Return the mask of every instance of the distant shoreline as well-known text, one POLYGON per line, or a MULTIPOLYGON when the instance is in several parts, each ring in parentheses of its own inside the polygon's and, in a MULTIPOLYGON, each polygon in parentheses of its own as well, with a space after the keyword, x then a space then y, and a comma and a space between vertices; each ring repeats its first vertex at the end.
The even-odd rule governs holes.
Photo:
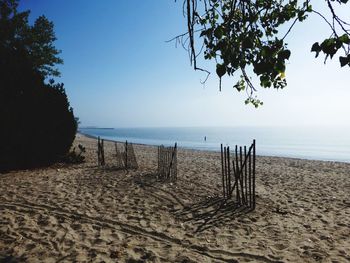
POLYGON ((113 130, 116 128, 106 127, 97 127, 91 126, 89 127, 82 127, 78 128, 78 130, 81 129, 96 129, 109 130, 113 130))
MULTIPOLYGON (((283 159, 287 159, 297 161, 306 161, 323 162, 332 163, 337 164, 335 163, 344 164, 349 164, 350 162, 334 160, 324 160, 320 159, 304 158, 287 156, 275 155, 261 155, 257 154, 257 156, 261 157, 274 158, 283 159)), ((218 150, 203 149, 199 149, 188 147, 179 146, 177 147, 187 151, 197 152, 208 153, 218 153, 220 152, 219 148, 218 150)), ((131 141, 127 141, 135 145, 150 147, 155 147, 160 146, 155 144, 135 143, 131 141)), ((89 135, 82 132, 77 132, 77 134, 81 134, 79 135, 92 139, 96 139, 97 141, 98 136, 89 135)), ((101 138, 108 142, 112 142, 123 143, 126 141, 121 141, 109 139, 101 138)))
MULTIPOLYGON (((88 138, 95 139, 97 140, 99 136, 96 136, 88 134, 81 132, 77 132, 77 134, 79 134, 88 138)), ((155 147, 157 147, 158 145, 147 144, 139 143, 135 143, 131 141, 129 142, 136 145, 146 146, 155 147)), ((106 139, 101 137, 104 141, 111 142, 123 143, 126 141, 121 141, 109 139, 106 139)), ((197 150, 195 149, 190 149, 193 150, 197 150)))

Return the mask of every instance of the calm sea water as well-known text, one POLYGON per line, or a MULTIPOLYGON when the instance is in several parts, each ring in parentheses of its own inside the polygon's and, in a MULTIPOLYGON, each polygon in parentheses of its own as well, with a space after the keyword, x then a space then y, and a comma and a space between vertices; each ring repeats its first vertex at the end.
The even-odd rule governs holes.
POLYGON ((128 140, 129 142, 153 145, 173 145, 176 141, 179 147, 189 148, 202 150, 219 151, 221 143, 232 147, 237 144, 240 145, 250 145, 253 139, 256 139, 258 155, 291 157, 320 160, 330 160, 335 161, 350 162, 350 128, 326 128, 316 127, 310 128, 270 127, 266 128, 258 127, 241 127, 209 128, 200 127, 196 128, 121 128, 111 129, 81 128, 78 130, 82 133, 107 139, 119 141, 123 141, 128 140), (203 139, 206 135, 206 141, 203 139))

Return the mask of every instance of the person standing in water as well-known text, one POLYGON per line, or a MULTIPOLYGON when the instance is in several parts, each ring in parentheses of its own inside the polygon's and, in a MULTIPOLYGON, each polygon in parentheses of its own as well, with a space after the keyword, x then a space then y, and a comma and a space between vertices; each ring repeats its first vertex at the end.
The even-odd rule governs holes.
POLYGON ((204 141, 206 141, 206 136, 204 136, 204 141))

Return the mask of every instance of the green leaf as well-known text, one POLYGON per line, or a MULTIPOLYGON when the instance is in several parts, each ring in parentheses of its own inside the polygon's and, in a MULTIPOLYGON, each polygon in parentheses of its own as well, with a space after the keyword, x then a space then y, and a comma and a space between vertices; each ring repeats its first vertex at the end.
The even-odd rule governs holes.
POLYGON ((317 42, 315 43, 314 43, 311 49, 311 52, 320 52, 321 48, 322 47, 320 47, 318 42, 317 42))
POLYGON ((340 41, 345 44, 350 44, 350 39, 348 34, 344 34, 338 38, 339 40, 340 41))
POLYGON ((221 39, 223 36, 223 32, 224 34, 222 27, 217 27, 214 31, 214 36, 219 39, 221 39))
POLYGON ((314 43, 311 49, 311 52, 316 52, 316 53, 315 57, 317 58, 321 50, 321 48, 318 42, 317 42, 315 43, 314 43))
POLYGON ((335 38, 330 38, 325 40, 324 40, 321 45, 321 48, 324 53, 331 56, 331 58, 337 51, 340 47, 341 46, 337 45, 337 42, 335 38))
POLYGON ((226 68, 224 64, 217 64, 216 67, 216 72, 217 74, 220 78, 225 75, 226 71, 226 68))
POLYGON ((313 8, 312 10, 312 5, 308 5, 307 9, 305 10, 308 12, 312 12, 313 8))
POLYGON ((279 53, 279 57, 282 59, 287 59, 287 61, 290 57, 291 53, 291 51, 287 49, 288 50, 284 50, 279 53))
POLYGON ((251 39, 252 38, 246 37, 242 42, 242 47, 245 48, 252 48, 254 44, 253 43, 251 39))
POLYGON ((280 62, 276 63, 275 67, 278 73, 286 72, 285 71, 286 68, 284 63, 283 62, 280 62))
POLYGON ((341 67, 345 67, 344 66, 349 64, 350 66, 350 56, 346 57, 344 57, 340 56, 339 59, 341 66, 341 67))

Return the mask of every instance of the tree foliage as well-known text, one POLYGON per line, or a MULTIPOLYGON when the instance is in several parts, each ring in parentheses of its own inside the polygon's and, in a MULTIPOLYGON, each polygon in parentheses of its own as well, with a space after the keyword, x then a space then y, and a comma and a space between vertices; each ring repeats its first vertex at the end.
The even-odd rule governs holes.
POLYGON ((175 38, 188 48, 191 61, 195 69, 209 72, 197 66, 197 58, 202 52, 205 60, 215 60, 216 66, 216 73, 220 79, 220 91, 221 89, 221 78, 226 75, 231 76, 240 73, 240 79, 232 86, 239 91, 247 91, 246 103, 251 103, 257 107, 263 103, 253 95, 256 88, 252 81, 250 74, 254 74, 259 77, 261 87, 268 88, 272 87, 277 89, 284 88, 287 84, 285 76, 286 62, 290 57, 291 53, 285 39, 292 31, 295 24, 304 21, 311 14, 317 14, 330 28, 330 37, 312 45, 311 51, 316 53, 316 57, 322 52, 325 56, 325 60, 332 58, 339 50, 343 50, 343 54, 339 56, 340 66, 350 66, 350 24, 336 15, 334 4, 345 5, 349 0, 323 0, 330 11, 332 17, 329 21, 325 15, 312 8, 311 0, 293 0, 195 0, 184 0, 183 5, 184 14, 187 19, 187 32, 175 38), (197 49, 196 40, 201 40, 202 48, 197 49))
POLYGON ((0 148, 0 170, 25 168, 48 164, 59 160, 68 153, 76 134, 77 126, 72 109, 69 104, 63 85, 52 81, 45 83, 45 78, 50 75, 55 75, 59 72, 54 68, 55 62, 61 62, 56 56, 56 50, 53 44, 54 36, 52 23, 42 17, 36 20, 34 26, 28 25, 28 12, 17 13, 17 1, 5 0, 0 0, 0 121, 1 125, 0 134, 2 141, 0 148))
POLYGON ((48 20, 45 16, 41 16, 36 19, 33 25, 29 25, 28 20, 30 12, 31 11, 17 12, 18 4, 18 0, 0 0, 0 42, 3 48, 16 50, 19 49, 23 49, 26 51, 26 55, 31 61, 32 65, 39 73, 45 77, 52 76, 59 76, 60 72, 55 67, 56 64, 62 64, 63 60, 58 57, 60 51, 55 48, 54 43, 56 37, 53 29, 54 27, 53 23, 48 20))

